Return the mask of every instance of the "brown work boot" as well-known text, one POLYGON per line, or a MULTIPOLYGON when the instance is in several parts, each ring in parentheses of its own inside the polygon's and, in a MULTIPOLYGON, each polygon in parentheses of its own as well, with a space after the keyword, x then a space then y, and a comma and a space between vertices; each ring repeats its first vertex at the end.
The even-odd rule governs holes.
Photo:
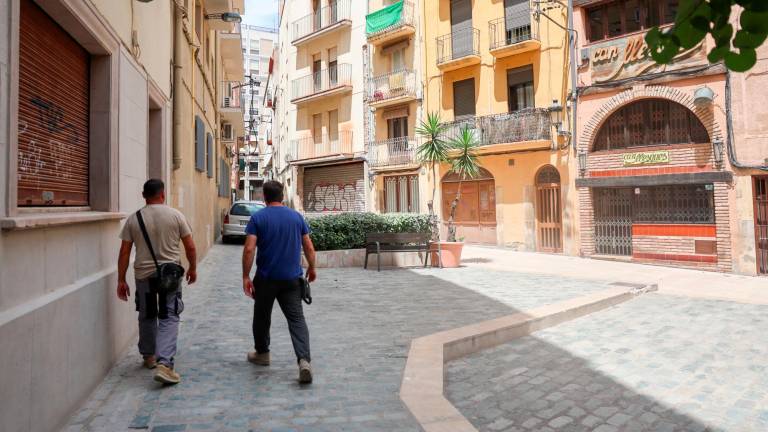
POLYGON ((259 353, 254 351, 247 354, 247 360, 251 363, 262 366, 269 366, 271 361, 270 352, 263 353, 259 353))
POLYGON ((154 369, 157 365, 156 357, 153 355, 146 355, 144 356, 143 357, 143 367, 147 368, 148 369, 154 369))
POLYGON ((300 359, 299 364, 299 383, 306 384, 311 383, 313 379, 311 367, 310 363, 304 359, 300 359))
POLYGON ((179 383, 181 379, 180 375, 171 368, 163 364, 157 364, 155 373, 154 378, 155 381, 171 385, 179 383))

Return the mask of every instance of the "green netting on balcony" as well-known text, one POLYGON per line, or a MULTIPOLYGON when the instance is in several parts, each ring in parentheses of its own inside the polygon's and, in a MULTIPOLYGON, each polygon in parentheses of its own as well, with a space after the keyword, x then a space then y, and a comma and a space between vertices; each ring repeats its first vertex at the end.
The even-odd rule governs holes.
POLYGON ((402 0, 398 2, 370 14, 366 15, 366 30, 367 34, 373 34, 395 25, 399 23, 401 19, 403 11, 403 6, 404 2, 402 0))

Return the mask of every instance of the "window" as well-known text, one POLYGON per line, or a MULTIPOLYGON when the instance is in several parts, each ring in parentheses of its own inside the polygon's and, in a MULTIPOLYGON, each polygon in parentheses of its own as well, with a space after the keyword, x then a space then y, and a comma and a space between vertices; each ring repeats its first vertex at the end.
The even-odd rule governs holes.
POLYGON ((459 119, 475 115, 475 98, 474 79, 470 78, 462 81, 457 81, 453 83, 453 91, 454 119, 459 119))
POLYGON ((254 161, 250 161, 252 162, 249 162, 249 170, 252 171, 258 171, 258 162, 254 161))
POLYGON ((678 9, 679 0, 620 0, 607 3, 588 9, 586 14, 588 34, 588 39, 593 42, 643 30, 656 26, 673 23, 678 9))
POLYGON ((206 169, 208 178, 213 178, 214 172, 214 168, 213 164, 214 158, 214 148, 213 137, 211 133, 207 133, 206 144, 206 169))
POLYGON ((647 146, 654 146, 687 143, 709 143, 709 136, 701 121, 687 108, 674 102, 661 99, 647 99, 631 103, 619 109, 606 120, 598 132, 594 147, 595 151, 647 146))
POLYGON ((715 223, 714 204, 714 187, 710 184, 705 185, 676 185, 645 187, 635 188, 634 211, 633 223, 677 223, 681 224, 694 223, 710 224, 715 223))
POLYGON ((405 62, 404 64, 405 53, 404 55, 405 49, 399 49, 393 51, 391 55, 391 72, 399 71, 405 69, 405 62))
POLYGON ((229 196, 230 190, 230 170, 228 165, 224 159, 220 159, 219 184, 219 197, 225 198, 229 196))
POLYGON ((203 120, 199 116, 195 116, 195 169, 198 171, 204 171, 205 169, 206 158, 205 157, 205 126, 203 120))
POLYGON ((507 71, 508 98, 508 104, 509 112, 513 112, 522 109, 534 107, 534 92, 533 73, 531 65, 526 67, 511 69, 507 71))
POLYGON ((387 120, 388 132, 388 138, 391 139, 395 138, 408 137, 408 117, 399 117, 397 118, 392 118, 387 120))
MULTIPOLYGON (((265 208, 264 204, 260 204, 248 202, 238 203, 234 204, 230 210, 230 214, 234 216, 250 216, 255 213, 265 208)), ((243 181, 241 181, 241 185, 243 185, 243 181)))
POLYGON ((419 212, 418 202, 419 204, 418 175, 403 175, 401 176, 392 176, 384 178, 384 194, 385 206, 384 211, 389 213, 392 212, 419 212))

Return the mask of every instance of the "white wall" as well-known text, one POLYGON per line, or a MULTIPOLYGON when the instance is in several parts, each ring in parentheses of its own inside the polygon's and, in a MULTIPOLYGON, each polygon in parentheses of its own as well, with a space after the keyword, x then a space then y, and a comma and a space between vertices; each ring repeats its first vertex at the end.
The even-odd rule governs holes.
POLYGON ((141 193, 143 183, 147 180, 148 164, 148 108, 147 85, 146 80, 128 57, 125 52, 121 52, 120 60, 119 107, 120 114, 119 128, 119 203, 120 211, 130 213, 140 208, 143 204, 141 193))

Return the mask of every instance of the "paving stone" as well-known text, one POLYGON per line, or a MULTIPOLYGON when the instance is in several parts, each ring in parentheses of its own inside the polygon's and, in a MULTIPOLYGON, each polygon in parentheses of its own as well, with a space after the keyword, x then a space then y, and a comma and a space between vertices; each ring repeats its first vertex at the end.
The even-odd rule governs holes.
POLYGON ((566 425, 573 422, 573 419, 567 416, 561 416, 551 420, 548 424, 549 426, 555 429, 561 428, 566 425))

